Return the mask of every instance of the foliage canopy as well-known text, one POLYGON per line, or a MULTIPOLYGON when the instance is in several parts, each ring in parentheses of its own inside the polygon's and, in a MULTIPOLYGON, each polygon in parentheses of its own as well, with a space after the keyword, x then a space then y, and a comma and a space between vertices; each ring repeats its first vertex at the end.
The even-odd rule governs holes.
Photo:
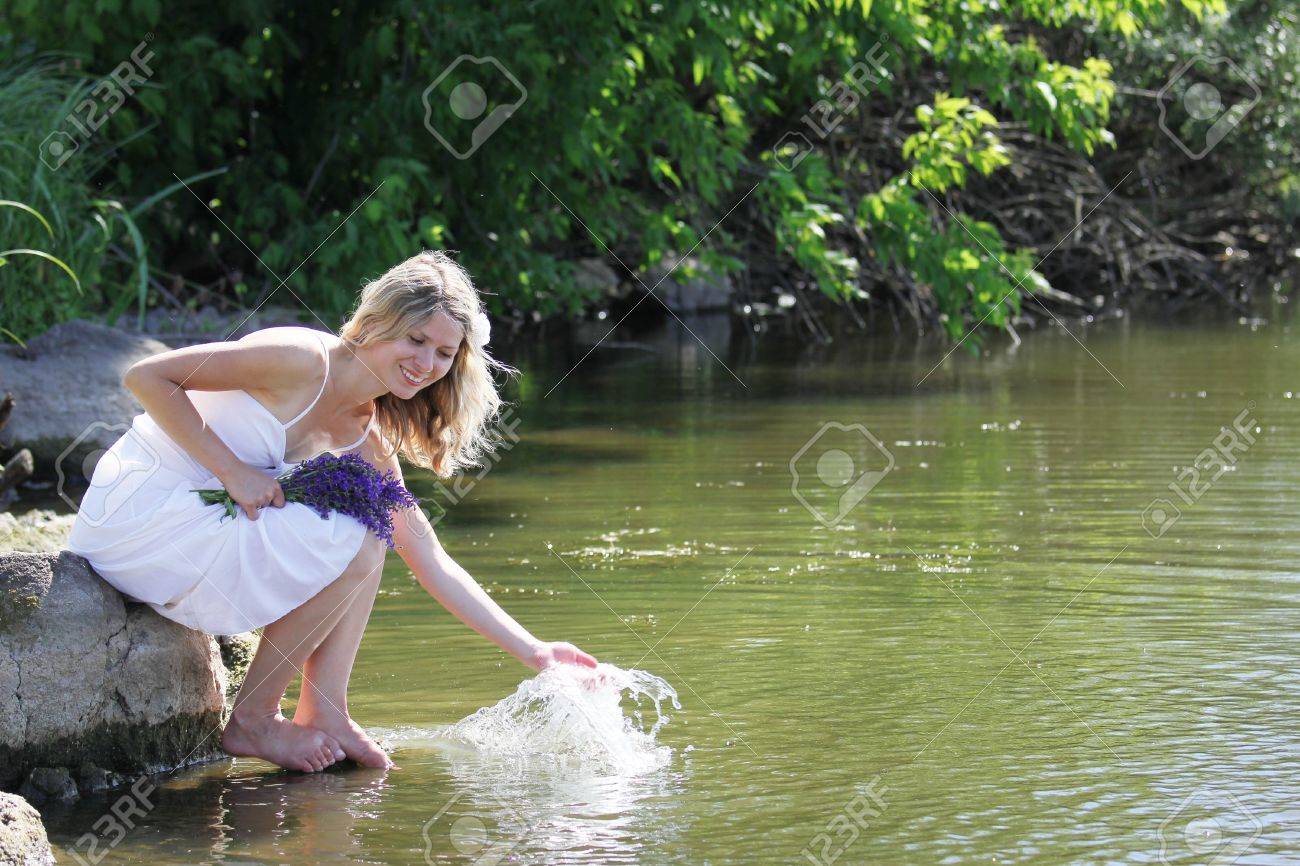
MULTIPOLYGON (((119 256, 119 268, 207 277, 249 303, 284 285, 327 320, 345 314, 361 282, 424 247, 456 248, 497 311, 577 315, 598 299, 574 277, 573 259, 596 255, 642 270, 690 249, 711 269, 742 270, 769 261, 771 274, 801 280, 838 300, 870 298, 883 280, 919 298, 955 339, 981 325, 1006 326, 1026 293, 1047 288, 1033 251, 1011 244, 994 222, 963 210, 957 193, 978 178, 1009 170, 1016 158, 1004 135, 1011 128, 1090 157, 1115 143, 1107 127, 1115 94, 1110 63, 1083 48, 1097 39, 1121 45, 1179 16, 1224 12, 1223 0, 1182 0, 1180 11, 1155 0, 749 0, 745 2, 445 3, 381 0, 320 11, 253 0, 165 7, 159 0, 70 0, 57 8, 32 0, 12 0, 0 17, 0 42, 25 53, 66 52, 86 73, 105 74, 148 39, 157 72, 73 158, 82 165, 52 171, 33 158, 6 180, 0 197, 53 207, 63 178, 91 179, 130 208, 183 179, 201 178, 138 217, 150 254, 119 256), (471 132, 495 107, 520 104, 489 137, 475 145, 471 132), (465 120, 467 97, 487 101, 482 117, 465 120)), ((32 128, 37 138, 69 108, 56 98, 32 128)), ((51 279, 46 288, 63 298, 72 291, 51 279)), ((14 330, 31 334, 36 318, 16 322, 14 330)))

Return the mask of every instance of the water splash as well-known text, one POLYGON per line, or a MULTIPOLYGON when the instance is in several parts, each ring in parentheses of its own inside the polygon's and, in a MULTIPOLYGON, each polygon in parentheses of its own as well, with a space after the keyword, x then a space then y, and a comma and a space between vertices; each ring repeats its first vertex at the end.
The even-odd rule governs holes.
POLYGON ((641 773, 665 765, 671 756, 670 748, 656 744, 657 731, 671 719, 665 712, 665 700, 680 711, 677 693, 665 680, 641 670, 624 670, 604 662, 593 671, 572 665, 557 665, 520 684, 514 693, 492 706, 485 707, 446 729, 444 736, 487 754, 524 759, 554 760, 591 769, 603 769, 620 773, 641 773), (646 698, 653 707, 654 719, 647 729, 641 705, 646 698), (622 701, 625 693, 633 702, 629 715, 625 715, 622 701))

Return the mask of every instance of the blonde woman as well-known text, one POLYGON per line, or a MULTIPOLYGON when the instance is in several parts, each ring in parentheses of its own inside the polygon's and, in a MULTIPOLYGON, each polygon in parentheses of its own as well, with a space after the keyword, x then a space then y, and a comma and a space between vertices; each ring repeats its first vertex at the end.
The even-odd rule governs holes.
MULTIPOLYGON (((353 661, 372 607, 386 554, 383 542, 354 518, 336 513, 322 519, 305 504, 287 503, 274 476, 315 455, 353 453, 401 478, 397 456, 445 477, 477 462, 495 443, 489 429, 501 407, 491 371, 518 372, 489 357, 487 319, 469 275, 443 252, 425 252, 399 264, 363 289, 358 306, 338 336, 302 327, 267 328, 237 340, 167 351, 134 364, 123 379, 145 409, 98 463, 71 532, 69 545, 122 593, 189 627, 221 635, 264 629, 221 740, 229 754, 262 758, 286 768, 316 772, 346 756, 366 766, 391 768, 392 760, 348 714, 347 688, 353 661), (203 504, 193 488, 224 486, 243 512, 223 521, 223 509, 203 504), (280 700, 296 674, 304 678, 292 722, 280 714, 280 700)), ((394 515, 396 549, 424 589, 467 625, 534 670, 565 662, 594 668, 596 660, 570 643, 540 641, 502 610, 443 549, 422 512, 412 509, 394 515)))

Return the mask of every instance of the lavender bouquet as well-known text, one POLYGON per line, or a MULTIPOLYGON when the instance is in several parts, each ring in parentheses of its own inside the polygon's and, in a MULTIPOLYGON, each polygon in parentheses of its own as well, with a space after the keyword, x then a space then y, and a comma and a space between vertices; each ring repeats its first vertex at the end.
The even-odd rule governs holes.
MULTIPOLYGON (((393 475, 391 470, 382 473, 355 453, 338 457, 326 454, 303 462, 291 470, 277 477, 286 501, 304 503, 324 519, 332 511, 349 515, 362 523, 393 549, 392 511, 418 505, 419 501, 393 475)), ((222 505, 227 516, 234 518, 239 508, 225 489, 213 489, 194 489, 206 504, 222 505)))

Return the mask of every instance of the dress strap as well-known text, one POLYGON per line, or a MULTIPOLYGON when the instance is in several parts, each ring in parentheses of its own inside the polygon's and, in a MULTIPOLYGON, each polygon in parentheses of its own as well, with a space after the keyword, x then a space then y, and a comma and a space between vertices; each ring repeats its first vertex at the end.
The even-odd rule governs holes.
POLYGON ((345 452, 353 450, 363 444, 368 436, 371 430, 375 425, 375 416, 373 413, 367 425, 360 438, 350 445, 332 450, 341 452, 345 452))
POLYGON ((318 393, 308 406, 301 411, 298 415, 283 426, 287 429, 307 415, 310 410, 315 406, 324 392, 328 381, 329 369, 329 350, 320 332, 313 329, 325 352, 325 375, 318 393))

